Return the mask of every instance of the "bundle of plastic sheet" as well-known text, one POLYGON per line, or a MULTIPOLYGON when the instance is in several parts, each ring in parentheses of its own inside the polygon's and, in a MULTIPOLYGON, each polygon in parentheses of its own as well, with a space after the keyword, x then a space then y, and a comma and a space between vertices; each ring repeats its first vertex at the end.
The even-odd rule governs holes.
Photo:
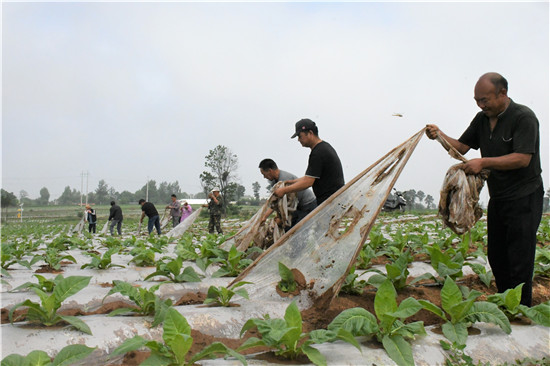
POLYGON ((482 216, 483 211, 479 204, 479 194, 488 176, 488 171, 484 170, 479 174, 466 174, 462 168, 463 163, 452 166, 447 172, 444 181, 440 194, 439 213, 443 220, 444 224, 457 234, 461 235, 469 231, 482 216))

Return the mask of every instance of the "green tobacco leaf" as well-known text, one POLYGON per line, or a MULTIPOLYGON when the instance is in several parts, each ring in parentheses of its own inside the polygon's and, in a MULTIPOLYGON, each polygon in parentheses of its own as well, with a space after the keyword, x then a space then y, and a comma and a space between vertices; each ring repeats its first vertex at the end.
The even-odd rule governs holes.
POLYGON ((511 327, 508 319, 504 313, 499 309, 497 305, 492 303, 480 301, 473 304, 465 319, 471 322, 483 322, 492 323, 497 325, 504 331, 508 334, 512 333, 511 332, 511 327))
POLYGON ((387 313, 391 313, 396 311, 398 307, 397 305, 396 298, 397 295, 394 286, 390 280, 386 280, 378 289, 375 296, 374 305, 375 311, 377 318, 381 320, 387 313))
POLYGON ((448 319, 442 309, 427 300, 419 300, 419 302, 423 307, 424 309, 429 311, 437 315, 443 319, 446 320, 448 319))
POLYGON ((190 336, 191 332, 191 329, 187 321, 183 315, 173 308, 170 308, 167 312, 164 321, 164 330, 163 337, 164 341, 168 344, 173 340, 176 335, 180 334, 184 334, 190 336))
POLYGON ((245 350, 249 348, 261 346, 266 346, 266 344, 264 340, 256 337, 249 337, 239 348, 238 346, 237 351, 240 351, 245 350))
POLYGON ((452 307, 462 301, 462 294, 459 288, 453 280, 449 277, 447 277, 444 284, 440 294, 441 298, 442 307, 447 313, 451 314, 452 307))
POLYGON ((177 361, 177 364, 185 364, 185 357, 191 347, 193 342, 193 338, 189 335, 181 333, 176 335, 168 342, 167 340, 166 345, 172 350, 173 354, 177 361))
POLYGON ((545 302, 530 308, 524 305, 519 305, 519 309, 523 314, 536 323, 550 328, 550 302, 545 302))
MULTIPOLYGON (((201 279, 194 269, 191 267, 186 267, 183 271, 181 275, 181 278, 182 282, 199 282, 202 280, 201 279)), ((178 276, 179 280, 180 276, 178 276)))
POLYGON ((377 332, 378 328, 376 317, 365 309, 357 307, 357 308, 346 309, 333 319, 333 321, 327 326, 328 330, 336 331, 339 329, 343 329, 355 336, 371 335, 377 332))
POLYGON ((397 335, 391 336, 385 335, 382 340, 382 344, 388 355, 397 365, 402 366, 414 366, 414 361, 412 353, 412 348, 410 344, 402 337, 397 335))
POLYGON ((75 364, 75 362, 84 358, 91 354, 95 348, 89 347, 79 344, 72 344, 74 345, 69 345, 60 350, 60 351, 55 357, 52 363, 52 366, 67 366, 75 364))
POLYGON ((229 348, 224 344, 219 342, 214 342, 206 347, 200 352, 195 355, 191 360, 191 363, 194 363, 199 360, 218 354, 228 355, 237 358, 242 364, 246 366, 247 364, 245 357, 240 354, 229 348))
POLYGON ((326 358, 323 356, 319 350, 313 347, 308 345, 304 345, 303 347, 302 345, 302 351, 308 358, 311 361, 316 365, 319 366, 326 366, 327 364, 326 358))
POLYGON ((143 347, 148 341, 141 337, 142 336, 137 336, 137 335, 130 339, 127 339, 111 353, 110 357, 126 354, 128 352, 134 351, 139 349, 143 347))
MULTIPOLYGON (((35 366, 44 365, 51 365, 52 363, 51 359, 46 352, 40 350, 36 350, 31 352, 25 357, 25 361, 24 366, 31 365, 37 365, 35 366)), ((4 362, 2 362, 2 365, 4 365, 4 362)))
POLYGON ((513 288, 515 289, 509 289, 505 291, 504 304, 506 308, 511 310, 515 309, 520 305, 521 297, 521 293, 523 285, 523 283, 513 288))
POLYGON ((404 319, 409 317, 415 314, 424 307, 415 299, 410 297, 400 303, 398 307, 397 311, 388 314, 397 318, 404 319))
POLYGON ((459 345, 466 345, 466 340, 468 336, 467 325, 463 323, 452 324, 451 322, 447 322, 442 325, 442 330, 444 335, 451 343, 455 343, 459 345))
POLYGON ((53 292, 58 302, 60 303, 69 297, 75 294, 84 288, 88 285, 92 277, 90 276, 71 276, 62 279, 57 283, 53 292))
POLYGON ((90 335, 92 335, 92 333, 88 325, 83 322, 79 317, 73 316, 61 316, 59 317, 74 327, 78 330, 90 335))

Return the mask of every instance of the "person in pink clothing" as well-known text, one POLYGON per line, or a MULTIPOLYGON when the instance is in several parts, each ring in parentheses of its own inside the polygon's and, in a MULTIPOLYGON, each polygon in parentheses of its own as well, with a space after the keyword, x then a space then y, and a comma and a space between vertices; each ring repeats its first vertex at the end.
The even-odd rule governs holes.
POLYGON ((187 217, 191 215, 192 211, 192 207, 189 205, 187 201, 183 201, 183 203, 181 207, 181 215, 180 222, 183 222, 187 217))

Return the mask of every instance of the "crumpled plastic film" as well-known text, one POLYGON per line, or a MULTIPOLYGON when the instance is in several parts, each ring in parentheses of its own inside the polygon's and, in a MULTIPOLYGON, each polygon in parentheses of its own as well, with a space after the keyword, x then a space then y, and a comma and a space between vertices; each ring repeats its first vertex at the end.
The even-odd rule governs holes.
POLYGON ((181 222, 175 227, 171 230, 170 230, 166 236, 169 237, 180 238, 191 226, 199 215, 203 208, 204 207, 200 207, 188 216, 185 220, 181 222))
POLYGON ((461 235, 469 231, 482 216, 483 211, 479 204, 479 194, 488 176, 488 171, 484 170, 478 174, 466 174, 462 168, 462 164, 456 164, 449 168, 446 174, 440 194, 439 213, 443 220, 444 224, 457 234, 461 235))
MULTIPOLYGON (((488 178, 490 171, 486 169, 482 170, 479 174, 466 174, 462 168, 462 164, 458 164, 453 166, 447 171, 440 194, 439 210, 438 211, 443 220, 444 224, 457 234, 461 235, 469 231, 481 217, 483 212, 479 204, 479 194, 484 185, 484 181, 488 178)), ((438 133, 436 138, 448 152, 450 156, 465 163, 469 161, 463 155, 450 144, 438 133)))
MULTIPOLYGON (((233 244, 239 251, 244 251, 250 246, 256 246, 262 248, 268 247, 280 238, 284 232, 282 227, 291 225, 292 215, 296 209, 298 201, 296 193, 289 193, 280 198, 272 194, 270 196, 264 204, 240 230, 232 237, 226 240, 222 245, 223 250, 229 250, 233 244), (261 220, 269 208, 273 209, 277 216, 276 218, 282 222, 281 227, 277 228, 273 227, 275 219, 269 222, 262 223, 261 220)), ((272 189, 273 190, 283 186, 284 182, 276 182, 272 189)))
POLYGON ((251 299, 262 301, 286 302, 295 301, 297 306, 302 310, 315 306, 325 306, 337 295, 341 286, 354 263, 380 211, 399 175, 424 133, 424 128, 406 141, 389 152, 346 184, 305 217, 264 252, 232 282, 247 281, 252 283, 245 285, 251 299), (300 283, 303 287, 298 295, 291 297, 281 296, 276 289, 281 277, 278 270, 281 262, 302 279, 300 283))

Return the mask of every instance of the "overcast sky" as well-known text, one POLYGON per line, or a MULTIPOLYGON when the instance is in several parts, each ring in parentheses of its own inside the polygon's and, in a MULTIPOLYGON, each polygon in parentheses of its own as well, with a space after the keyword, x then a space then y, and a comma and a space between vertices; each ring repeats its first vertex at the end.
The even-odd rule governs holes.
MULTIPOLYGON (((273 158, 281 169, 303 176, 310 151, 291 138, 297 120, 309 117, 318 124, 320 137, 334 147, 342 160, 346 182, 429 123, 435 123, 449 135, 458 138, 478 111, 472 92, 478 77, 489 70, 502 73, 509 81, 509 95, 515 102, 529 106, 540 120, 543 179, 548 189, 549 151, 549 2, 513 3, 199 3, 191 2, 179 3, 18 3, 2 2, 2 188, 19 196, 22 189, 35 199, 44 186, 55 200, 67 185, 80 191, 82 171, 89 172, 89 190, 93 192, 101 178, 118 191, 137 191, 149 177, 158 183, 178 181, 183 192, 194 193, 201 191, 199 176, 204 170, 205 155, 219 144, 227 147, 239 158, 238 178, 248 194, 252 194, 252 182, 259 181, 264 195, 266 182, 257 169, 260 159, 273 158)), ((397 190, 419 189, 437 199, 446 170, 455 163, 437 143, 424 136, 396 184, 397 190)), ((479 151, 470 151, 467 158, 479 157, 479 151)))

